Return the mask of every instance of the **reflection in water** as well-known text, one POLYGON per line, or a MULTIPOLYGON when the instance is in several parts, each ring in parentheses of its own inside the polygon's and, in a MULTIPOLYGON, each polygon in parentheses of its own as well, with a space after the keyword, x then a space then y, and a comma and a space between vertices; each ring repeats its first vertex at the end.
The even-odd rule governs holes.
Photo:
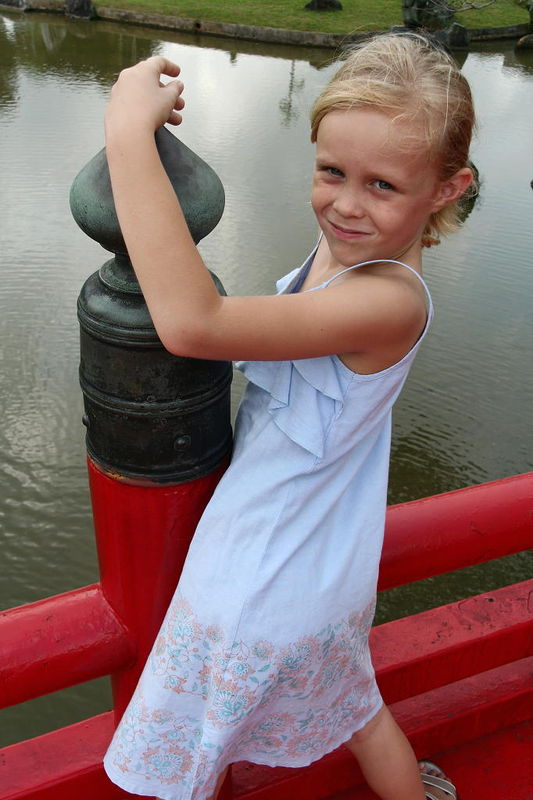
MULTIPOLYGON (((317 235, 308 200, 313 153, 308 133, 308 109, 334 68, 328 52, 164 33, 96 22, 75 23, 55 16, 8 14, 0 16, 0 123, 2 260, 0 365, 5 379, 0 385, 0 533, 5 575, 2 603, 8 607, 92 582, 97 574, 85 472, 81 397, 77 379, 78 345, 76 298, 84 279, 102 264, 108 255, 78 230, 67 207, 70 184, 80 167, 102 147, 102 113, 109 88, 120 68, 158 52, 182 64, 188 113, 178 135, 217 170, 226 188, 227 204, 223 221, 201 246, 205 258, 231 293, 271 293, 276 278, 302 261, 317 235)), ((468 55, 463 68, 473 85, 480 119, 480 133, 472 156, 481 173, 483 194, 467 221, 464 232, 428 253, 426 271, 437 309, 435 326, 419 357, 396 411, 390 499, 397 502, 527 470, 531 465, 527 432, 531 430, 533 377, 530 369, 533 232, 529 221, 533 194, 523 166, 530 163, 531 97, 531 56, 514 53, 511 45, 497 52, 485 47, 468 55)), ((427 585, 388 593, 379 606, 382 618, 438 603, 528 574, 524 555, 427 585)), ((100 683, 1 713, 2 744, 18 735, 26 737, 102 710, 109 701, 100 683)), ((244 384, 240 377, 234 387, 235 404, 244 384)))
POLYGON ((16 26, 13 20, 6 17, 0 17, 0 42, 1 52, 0 87, 0 106, 7 106, 16 102, 18 98, 18 84, 17 63, 16 40, 16 26))
POLYGON ((279 101, 279 107, 282 113, 282 121, 285 126, 289 125, 292 121, 297 119, 299 115, 298 111, 293 108, 293 94, 302 90, 304 86, 305 82, 303 79, 295 79, 296 61, 292 59, 290 70, 289 86, 287 95, 283 99, 279 101))
POLYGON ((6 35, 9 27, 12 34, 1 37, 2 62, 10 46, 16 54, 18 67, 38 76, 59 68, 62 80, 69 79, 98 82, 107 89, 120 70, 126 66, 157 53, 159 41, 118 34, 109 26, 106 31, 98 29, 91 23, 84 24, 52 15, 39 15, 38 19, 30 18, 25 15, 9 17, 4 14, 3 21, 6 35), (95 59, 95 48, 99 48, 100 54, 95 59))
POLYGON ((65 27, 52 26, 46 23, 42 23, 40 26, 40 31, 42 40, 47 51, 50 53, 57 50, 68 34, 65 27))
POLYGON ((526 74, 533 75, 533 52, 530 50, 518 50, 509 52, 504 60, 504 66, 518 69, 526 74))
MULTIPOLYGON (((500 52, 499 56, 504 67, 516 70, 525 75, 533 75, 533 50, 529 49, 516 49, 513 43, 506 43, 505 49, 500 52)), ((481 54, 487 54, 491 60, 495 59, 493 46, 488 43, 480 43, 475 49, 481 54)))

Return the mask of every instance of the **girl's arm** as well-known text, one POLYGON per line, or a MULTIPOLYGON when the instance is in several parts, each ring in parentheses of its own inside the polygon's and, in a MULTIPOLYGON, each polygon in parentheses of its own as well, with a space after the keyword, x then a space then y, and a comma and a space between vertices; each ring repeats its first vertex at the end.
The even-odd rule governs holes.
POLYGON ((176 196, 162 165, 155 144, 154 131, 164 123, 179 124, 183 102, 181 98, 182 85, 178 80, 162 86, 159 81, 161 73, 177 79, 179 68, 162 57, 153 57, 123 72, 113 90, 106 114, 106 146, 116 209, 127 248, 156 329, 165 347, 177 355, 214 359, 275 360, 314 357, 336 353, 362 353, 389 349, 393 341, 408 341, 419 332, 421 316, 420 298, 403 276, 359 275, 357 281, 344 281, 323 291, 260 297, 220 297, 191 237, 176 196))

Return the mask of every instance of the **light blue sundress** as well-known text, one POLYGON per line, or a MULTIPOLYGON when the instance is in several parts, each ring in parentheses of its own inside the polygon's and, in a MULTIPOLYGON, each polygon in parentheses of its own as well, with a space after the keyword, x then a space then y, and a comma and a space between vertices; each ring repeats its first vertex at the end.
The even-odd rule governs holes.
MULTIPOLYGON (((178 587, 135 693, 105 757, 105 768, 111 780, 130 792, 170 800, 205 800, 213 793, 217 776, 230 762, 247 761, 274 766, 305 766, 337 747, 370 720, 383 705, 369 655, 368 636, 374 613, 377 576, 383 536, 391 431, 391 410, 434 313, 426 284, 416 273, 428 294, 428 317, 422 336, 406 356, 388 369, 369 375, 355 374, 336 356, 277 362, 244 362, 237 364, 249 381, 237 418, 233 457, 198 525, 178 587)), ((314 258, 316 247, 303 265, 278 281, 278 292, 298 292, 314 258)), ((317 288, 324 289, 339 275, 317 288)))

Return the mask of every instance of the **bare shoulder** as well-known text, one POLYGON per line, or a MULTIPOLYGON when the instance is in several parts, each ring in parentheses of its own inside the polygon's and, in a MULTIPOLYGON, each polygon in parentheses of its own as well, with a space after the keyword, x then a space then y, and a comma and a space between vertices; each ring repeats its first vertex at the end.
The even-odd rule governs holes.
POLYGON ((382 263, 363 267, 346 274, 342 287, 347 295, 357 295, 359 305, 364 298, 369 321, 368 334, 362 348, 338 354, 342 361, 351 369, 362 374, 371 374, 387 368, 401 360, 410 350, 422 334, 427 320, 428 308, 427 294, 420 278, 410 270, 399 264, 382 263))

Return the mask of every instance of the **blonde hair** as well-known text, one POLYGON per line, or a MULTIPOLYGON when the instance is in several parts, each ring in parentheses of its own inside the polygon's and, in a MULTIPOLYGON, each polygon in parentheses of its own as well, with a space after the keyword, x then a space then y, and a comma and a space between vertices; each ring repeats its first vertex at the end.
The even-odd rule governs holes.
MULTIPOLYGON (((427 147, 428 158, 437 165, 439 180, 446 181, 462 168, 470 166, 469 150, 475 119, 470 87, 453 59, 437 45, 418 33, 378 35, 350 49, 348 56, 336 74, 317 99, 311 111, 311 140, 315 143, 320 122, 332 110, 370 107, 381 110, 399 121, 416 124, 416 140, 406 139, 407 148, 420 143, 420 130, 423 131, 423 144, 427 147)), ((431 215, 423 234, 422 245, 427 246, 438 243, 440 235, 457 230, 460 225, 461 205, 464 201, 464 196, 431 215)), ((470 193, 475 194, 475 187, 470 193)))

